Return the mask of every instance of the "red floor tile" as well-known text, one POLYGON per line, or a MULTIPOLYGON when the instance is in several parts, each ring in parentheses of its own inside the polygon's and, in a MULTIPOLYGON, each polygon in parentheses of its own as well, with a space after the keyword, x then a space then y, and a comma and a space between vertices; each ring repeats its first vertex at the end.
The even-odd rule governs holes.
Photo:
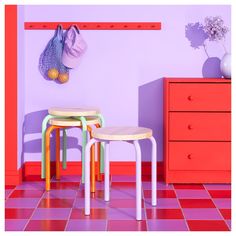
POLYGON ((219 210, 224 218, 224 219, 229 220, 231 219, 231 209, 219 209, 219 210))
MULTIPOLYGON (((174 190, 157 190, 157 198, 176 198, 176 195, 174 190)), ((144 190, 144 197, 147 198, 151 198, 152 194, 150 193, 153 191, 149 190, 144 190)))
POLYGON ((84 211, 84 209, 72 209, 72 210, 71 214, 70 219, 98 219, 96 220, 105 219, 107 218, 107 211, 106 209, 92 208, 90 210, 90 214, 89 216, 85 216, 84 211))
POLYGON ((38 198, 42 197, 43 193, 45 192, 41 190, 15 190, 10 194, 9 198, 38 198))
POLYGON ((13 189, 17 186, 12 185, 5 185, 5 189, 13 189))
POLYGON ((136 188, 136 182, 112 182, 111 187, 111 188, 115 187, 114 188, 118 187, 121 188, 136 188))
POLYGON ((64 231, 67 221, 65 220, 30 220, 25 229, 25 231, 64 231))
POLYGON ((188 220, 187 222, 190 230, 193 231, 229 231, 229 229, 225 222, 222 220, 188 220))
POLYGON ((208 190, 208 191, 212 198, 231 198, 231 190, 208 190))
POLYGON ((184 217, 181 210, 179 209, 158 209, 154 208, 152 209, 146 209, 147 220, 148 219, 183 219, 184 217))
POLYGON ((191 189, 189 190, 194 189, 204 189, 204 186, 201 184, 175 184, 173 185, 175 189, 191 189))
MULTIPOLYGON (((109 203, 109 207, 114 208, 136 208, 136 200, 134 199, 111 199, 109 203)), ((144 206, 144 202, 142 199, 142 209, 144 206)))
POLYGON ((31 216, 34 210, 35 209, 30 209, 14 208, 6 208, 5 211, 5 219, 29 219, 31 216))
POLYGON ((109 231, 147 231, 146 221, 127 220, 126 220, 108 220, 108 224, 107 229, 109 231))
POLYGON ((42 199, 39 204, 38 208, 72 208, 74 201, 74 199, 55 199, 50 198, 46 199, 42 199))
POLYGON ((210 199, 179 199, 180 204, 182 208, 215 208, 215 206, 212 200, 210 199))
POLYGON ((80 183, 72 182, 51 182, 51 189, 70 189, 77 190, 79 189, 80 183))

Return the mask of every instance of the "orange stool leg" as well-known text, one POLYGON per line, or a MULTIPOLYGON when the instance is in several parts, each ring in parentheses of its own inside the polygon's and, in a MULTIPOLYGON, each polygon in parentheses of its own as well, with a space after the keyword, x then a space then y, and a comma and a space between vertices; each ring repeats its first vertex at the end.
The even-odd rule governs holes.
POLYGON ((59 180, 60 180, 60 129, 58 129, 60 128, 56 129, 56 179, 59 180))
POLYGON ((46 174, 46 191, 49 191, 50 189, 50 136, 51 132, 56 128, 54 126, 50 126, 47 130, 46 132, 45 139, 45 146, 46 150, 45 154, 46 174))
MULTIPOLYGON (((100 150, 101 146, 101 142, 97 142, 99 143, 96 143, 97 147, 97 154, 98 168, 98 172, 96 173, 98 173, 97 177, 98 181, 102 181, 102 179, 100 171, 101 161, 100 150)), ((98 124, 94 125, 98 128, 100 128, 100 124, 98 124)))
MULTIPOLYGON (((91 162, 90 166, 91 170, 91 192, 94 193, 95 191, 95 145, 93 144, 91 148, 90 156, 91 162)), ((90 126, 87 126, 88 132, 89 130, 90 140, 92 137, 92 130, 90 126)))

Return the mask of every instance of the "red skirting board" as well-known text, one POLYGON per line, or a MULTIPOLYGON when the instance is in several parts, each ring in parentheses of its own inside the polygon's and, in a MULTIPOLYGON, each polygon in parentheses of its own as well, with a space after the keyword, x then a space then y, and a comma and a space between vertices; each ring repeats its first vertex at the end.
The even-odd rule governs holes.
POLYGON ((164 78, 164 169, 165 183, 231 183, 231 80, 227 79, 183 78, 164 78))

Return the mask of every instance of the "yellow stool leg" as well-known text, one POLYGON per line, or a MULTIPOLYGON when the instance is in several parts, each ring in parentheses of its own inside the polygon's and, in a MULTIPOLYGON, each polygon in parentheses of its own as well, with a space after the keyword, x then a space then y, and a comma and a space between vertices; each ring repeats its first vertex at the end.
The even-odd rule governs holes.
MULTIPOLYGON (((91 162, 91 167, 90 165, 91 171, 91 192, 94 193, 95 191, 95 144, 93 144, 91 148, 90 156, 91 162)), ((87 126, 88 132, 89 130, 90 140, 92 137, 92 130, 90 126, 87 126)))
POLYGON ((47 129, 46 133, 45 142, 46 150, 45 154, 46 170, 46 191, 49 191, 50 189, 50 135, 54 128, 54 126, 51 126, 47 129))
MULTIPOLYGON (((101 144, 99 141, 97 144, 96 142, 97 148, 97 158, 98 166, 98 170, 97 174, 98 173, 97 177, 98 181, 102 181, 101 172, 100 174, 101 162, 101 154, 100 156, 101 150, 101 144)), ((100 124, 98 124, 94 125, 98 128, 100 128, 100 124)))
POLYGON ((60 128, 56 129, 56 179, 59 180, 60 178, 60 129, 58 129, 60 128))

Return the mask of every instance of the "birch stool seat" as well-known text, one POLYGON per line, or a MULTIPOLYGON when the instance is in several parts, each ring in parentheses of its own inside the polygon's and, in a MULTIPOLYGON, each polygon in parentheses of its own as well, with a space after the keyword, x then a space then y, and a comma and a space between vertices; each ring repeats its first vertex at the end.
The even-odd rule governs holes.
POLYGON ((104 179, 105 189, 104 200, 108 202, 110 198, 109 179, 110 169, 109 164, 109 145, 111 141, 124 141, 134 145, 136 153, 136 220, 142 220, 141 210, 142 208, 141 175, 142 177, 141 168, 141 151, 139 143, 139 140, 148 139, 151 141, 152 147, 152 205, 156 207, 156 159, 157 153, 156 142, 152 135, 152 130, 148 128, 140 127, 105 127, 92 130, 92 139, 88 142, 86 146, 85 157, 85 215, 90 215, 90 157, 89 159, 91 146, 98 142, 105 142, 104 169, 105 181, 104 179))
MULTIPOLYGON (((48 122, 50 126, 48 128, 47 127, 45 140, 46 150, 46 191, 50 191, 50 176, 51 178, 50 171, 50 135, 54 129, 56 132, 56 179, 60 180, 60 129, 63 129, 63 131, 67 128, 73 127, 82 128, 82 121, 74 118, 51 118, 48 122)), ((95 147, 93 144, 90 157, 91 159, 91 192, 95 192, 95 147)), ((94 125, 98 127, 99 123, 99 118, 97 117, 86 117, 86 128, 90 135, 90 140, 92 137, 92 133, 91 135, 92 130, 91 125, 94 125)), ((66 149, 66 140, 63 140, 63 149, 66 149)), ((100 157, 100 151, 98 148, 98 160, 100 157)), ((63 162, 63 164, 65 163, 67 162, 63 162)))

